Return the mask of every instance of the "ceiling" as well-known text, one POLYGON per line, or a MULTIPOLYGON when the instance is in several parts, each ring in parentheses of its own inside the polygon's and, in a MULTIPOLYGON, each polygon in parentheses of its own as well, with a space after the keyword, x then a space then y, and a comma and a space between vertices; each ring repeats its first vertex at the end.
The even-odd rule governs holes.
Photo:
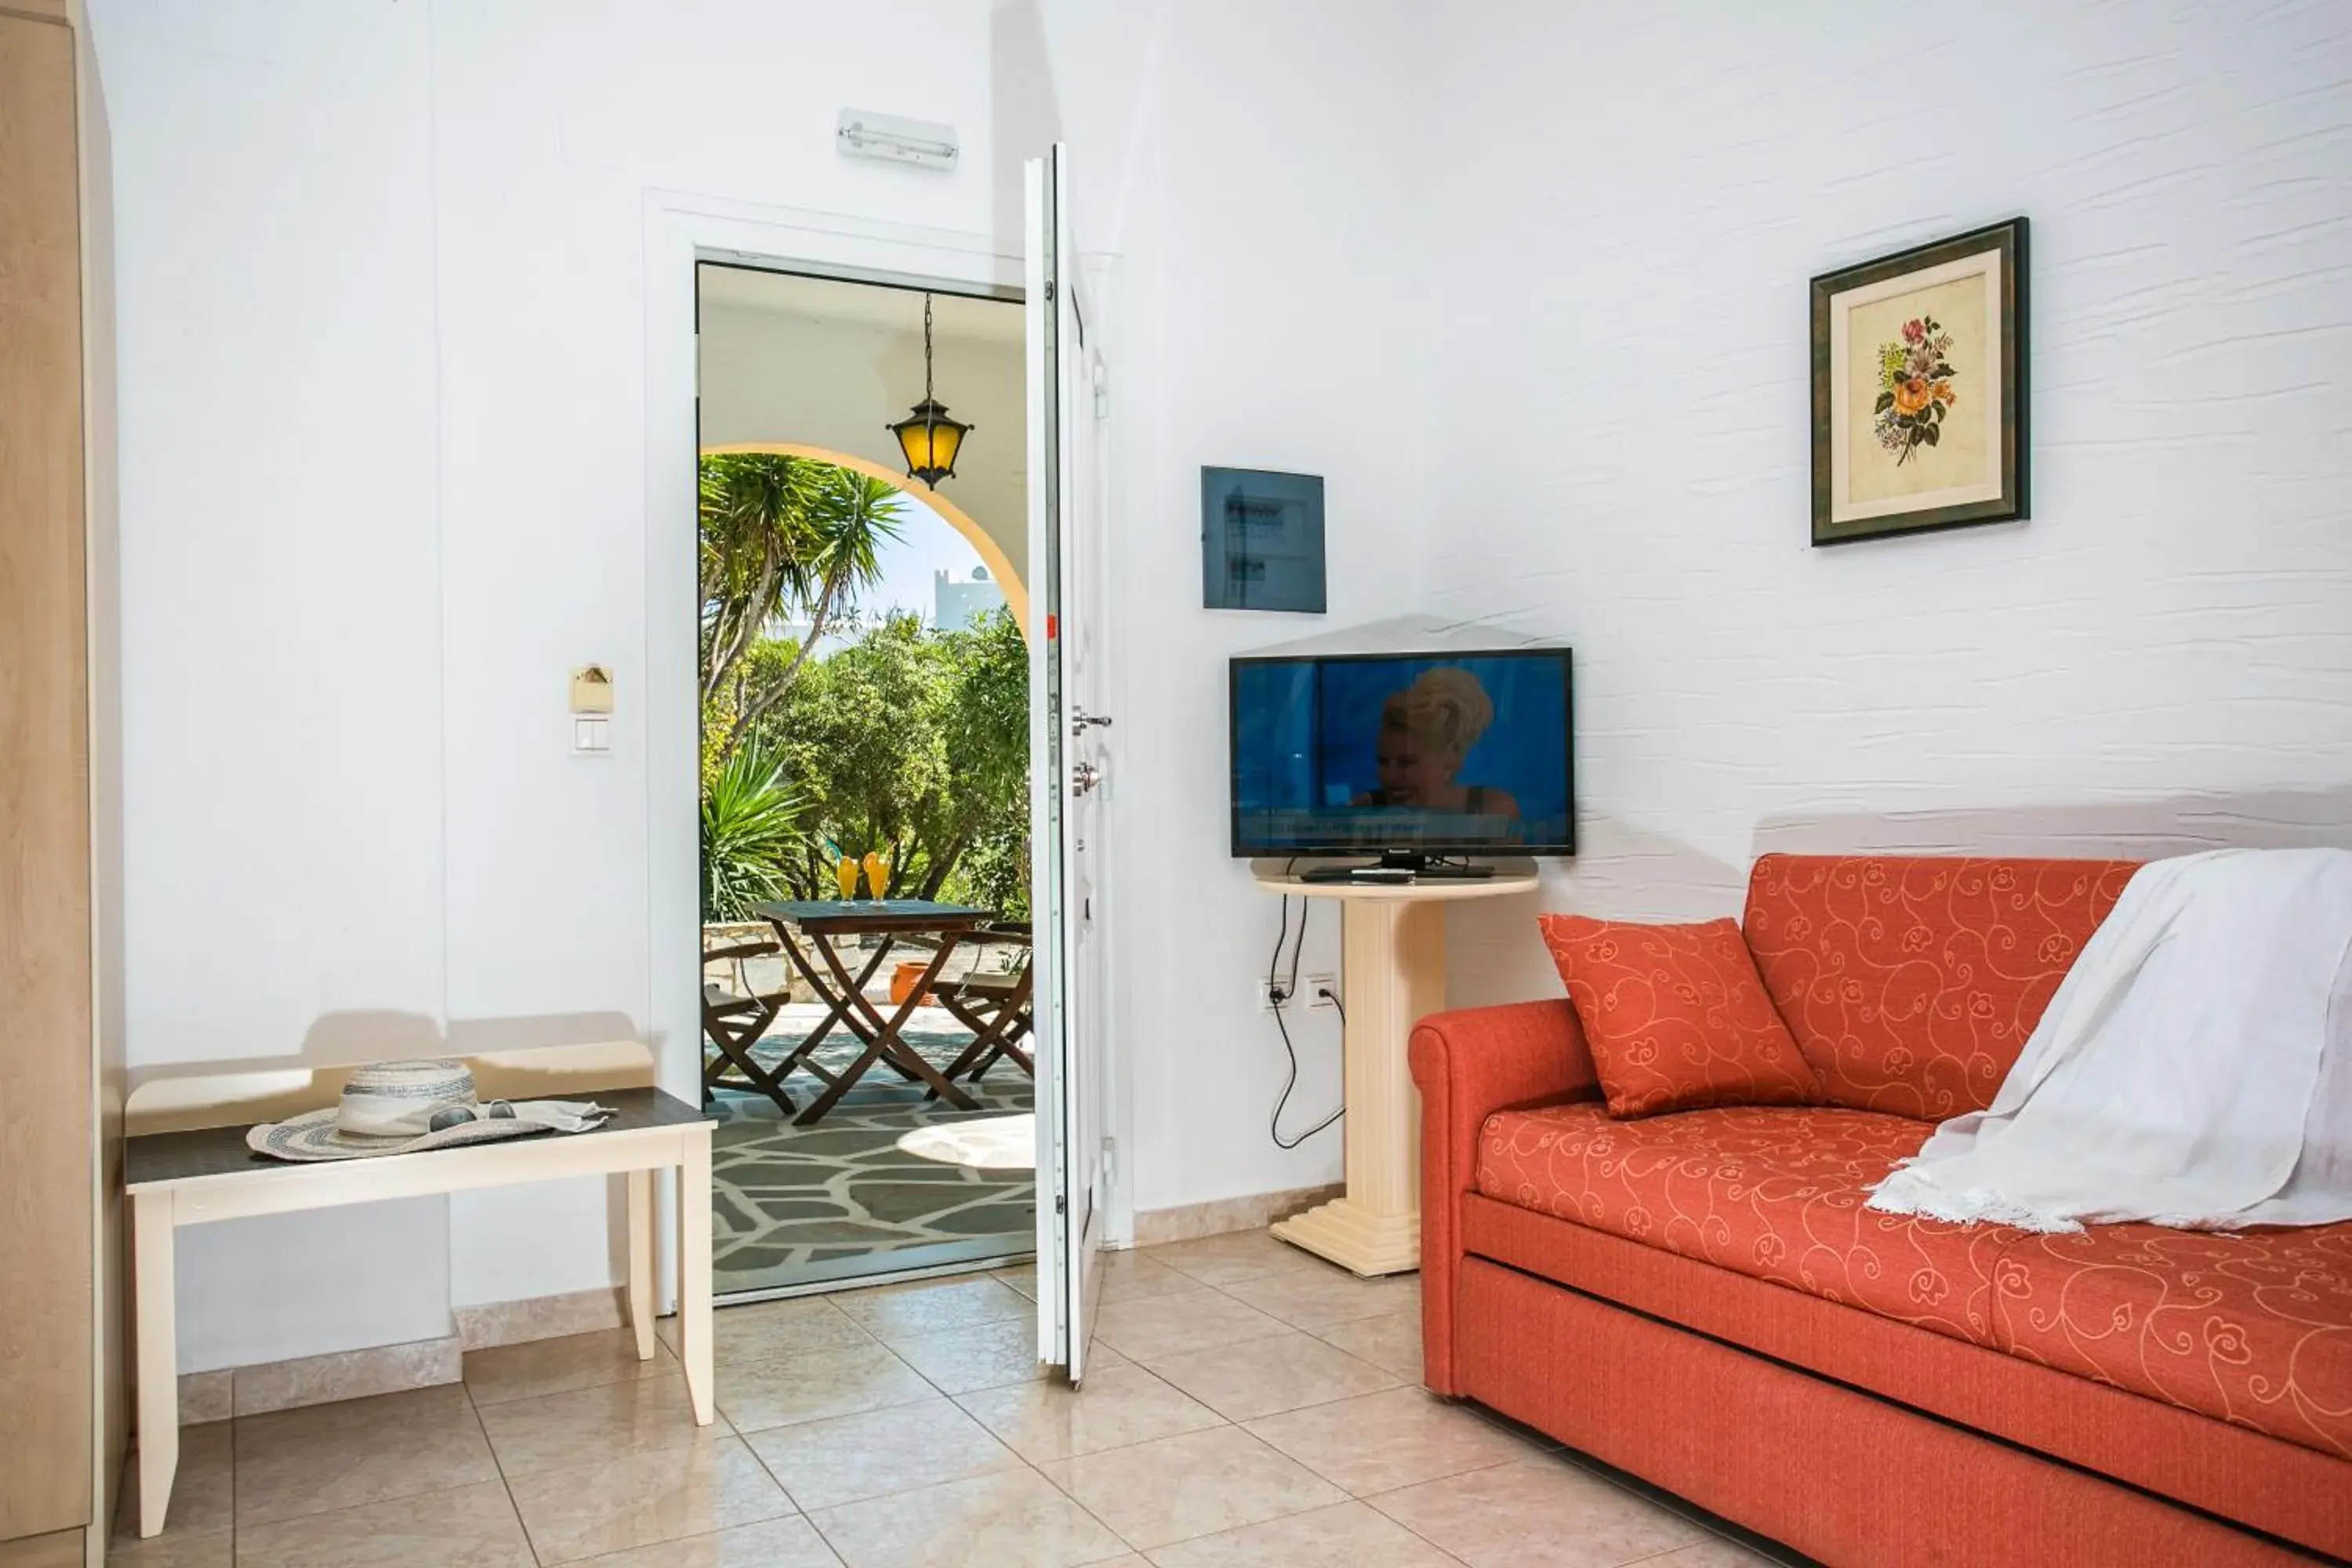
MULTIPOLYGON (((705 263, 698 268, 701 300, 708 304, 919 334, 925 294, 917 289, 836 280, 705 263)), ((1019 342, 1024 331, 1024 311, 1017 302, 934 293, 934 330, 936 338, 996 342, 1019 342)))

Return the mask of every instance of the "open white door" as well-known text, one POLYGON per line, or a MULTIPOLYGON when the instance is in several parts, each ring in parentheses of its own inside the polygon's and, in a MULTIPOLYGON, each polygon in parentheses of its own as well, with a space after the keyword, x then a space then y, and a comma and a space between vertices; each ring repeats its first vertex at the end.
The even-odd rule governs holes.
POLYGON ((1060 145, 1026 166, 1030 652, 1032 689, 1032 913, 1034 921, 1038 1297, 1041 1358, 1082 1378, 1098 1283, 1097 1263, 1104 1179, 1105 1032, 1110 1016, 1106 945, 1105 819, 1114 786, 1103 700, 1103 365, 1089 332, 1071 237, 1065 152, 1060 145))

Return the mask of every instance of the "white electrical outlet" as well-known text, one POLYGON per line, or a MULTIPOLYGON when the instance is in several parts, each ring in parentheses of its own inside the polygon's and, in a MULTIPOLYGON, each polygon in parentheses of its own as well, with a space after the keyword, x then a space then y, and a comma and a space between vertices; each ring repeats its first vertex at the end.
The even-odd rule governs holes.
POLYGON ((1277 980, 1270 980, 1261 977, 1256 982, 1258 1007, 1262 1013, 1273 1013, 1288 1003, 1276 1001, 1276 994, 1286 983, 1277 980))
POLYGON ((1338 977, 1331 973, 1318 973, 1307 975, 1300 984, 1309 1009, 1331 1009, 1339 994, 1338 977))

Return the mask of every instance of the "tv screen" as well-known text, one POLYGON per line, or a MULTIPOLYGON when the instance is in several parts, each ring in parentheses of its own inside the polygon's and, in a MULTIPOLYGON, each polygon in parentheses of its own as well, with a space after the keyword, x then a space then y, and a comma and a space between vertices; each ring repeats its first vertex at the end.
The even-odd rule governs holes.
POLYGON ((1543 648, 1466 654, 1238 658, 1230 664, 1233 852, 1236 857, 1412 851, 1426 855, 1570 854, 1574 850, 1569 649, 1543 648))

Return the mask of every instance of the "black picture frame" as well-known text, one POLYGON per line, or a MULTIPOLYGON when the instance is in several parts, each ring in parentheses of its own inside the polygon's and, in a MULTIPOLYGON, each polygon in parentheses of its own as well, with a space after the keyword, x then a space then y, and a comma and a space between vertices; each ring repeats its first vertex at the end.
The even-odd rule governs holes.
MULTIPOLYGON (((2029 226, 2027 218, 2021 216, 1815 276, 1810 281, 1811 485, 1811 543, 1818 546, 1995 522, 2023 521, 2030 518, 2029 226), (1999 256, 1997 301, 1990 312, 2000 345, 1999 406, 1991 420, 1999 433, 1998 492, 1965 500, 1885 510, 1869 516, 1838 515, 1834 464, 1834 423, 1846 406, 1832 354, 1832 321, 1843 295, 1990 254, 1999 256)), ((1881 395, 1876 416, 1885 416, 1892 392, 1881 395)), ((1939 421, 1944 411, 1930 405, 1925 411, 1939 421)), ((1899 415, 1908 433, 1913 418, 1906 410, 1899 415)), ((1925 439, 1932 445, 1937 432, 1925 429, 1925 439)))

